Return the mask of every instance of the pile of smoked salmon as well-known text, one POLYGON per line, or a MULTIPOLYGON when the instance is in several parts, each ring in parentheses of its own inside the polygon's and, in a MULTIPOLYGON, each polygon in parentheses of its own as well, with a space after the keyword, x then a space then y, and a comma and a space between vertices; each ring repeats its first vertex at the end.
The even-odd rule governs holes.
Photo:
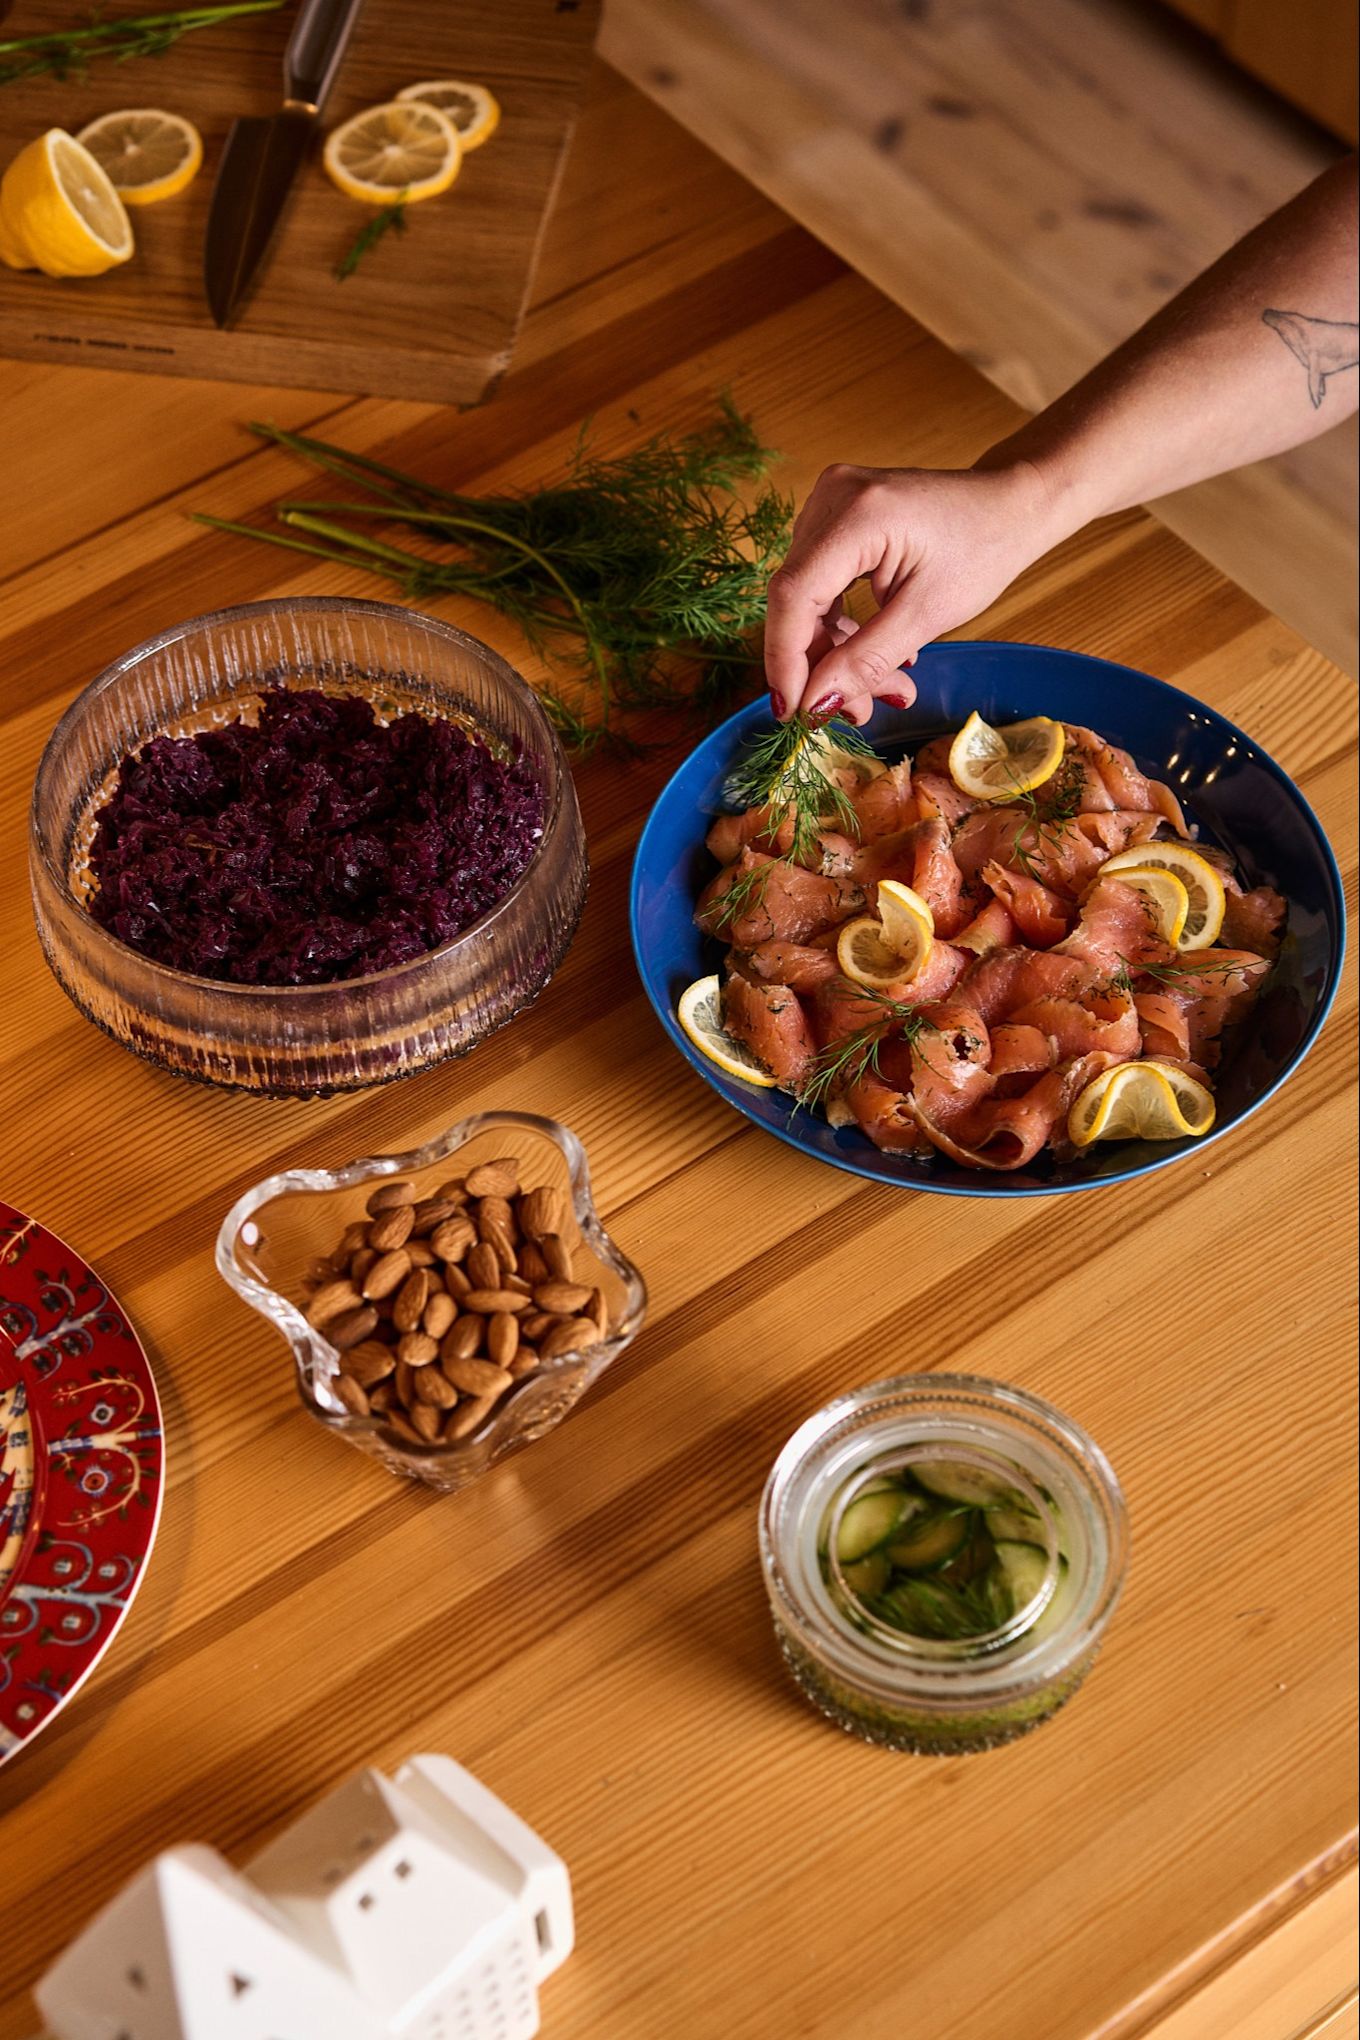
POLYGON ((855 1125, 882 1150, 944 1154, 962 1165, 1000 1171, 1028 1165, 1047 1146, 1061 1159, 1071 1154, 1067 1114, 1087 1085, 1112 1066, 1150 1057, 1175 1066, 1211 1090, 1226 1038, 1249 1014, 1278 950, 1288 907, 1272 889, 1243 890, 1223 852, 1197 843, 1174 794, 1092 730, 1065 725, 1061 764, 1048 781, 1017 801, 972 799, 950 777, 948 735, 868 778, 849 757, 832 774, 849 802, 796 862, 789 853, 789 823, 772 833, 768 807, 718 817, 706 840, 721 869, 700 895, 697 924, 727 947, 721 994, 722 1025, 781 1087, 806 1100, 810 1088, 834 1125, 855 1125), (914 889, 933 916, 934 940, 912 977, 872 992, 844 975, 836 951, 842 925, 872 909, 878 882, 891 879, 914 889), (1120 853, 1156 844, 1189 846, 1219 880, 1209 946, 1175 946, 1143 893, 1102 868, 1120 853))

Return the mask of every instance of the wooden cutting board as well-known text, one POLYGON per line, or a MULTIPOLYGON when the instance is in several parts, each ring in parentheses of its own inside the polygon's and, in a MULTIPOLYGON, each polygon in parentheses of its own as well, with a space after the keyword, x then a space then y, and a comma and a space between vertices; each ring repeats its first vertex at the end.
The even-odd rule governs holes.
MULTIPOLYGON (((202 289, 202 248, 215 171, 233 117, 278 110, 284 49, 295 7, 187 35, 161 57, 97 63, 84 82, 43 77, 0 86, 0 166, 51 125, 77 131, 98 114, 122 107, 162 105, 195 121, 204 136, 205 164, 185 194, 131 213, 138 246, 130 262, 96 279, 58 279, 0 268, 0 354, 41 361, 76 361, 156 372, 461 403, 481 400, 508 365, 589 66, 598 12, 597 0, 367 0, 324 115, 326 128, 422 79, 453 77, 486 83, 503 105, 502 124, 489 142, 468 156, 453 189, 410 210, 405 234, 388 233, 344 283, 332 272, 371 212, 331 187, 316 152, 299 176, 255 292, 230 331, 215 328, 202 289)), ((77 0, 17 0, 4 23, 7 38, 78 26, 88 18, 77 0)), ((117 14, 144 11, 120 0, 117 14)))

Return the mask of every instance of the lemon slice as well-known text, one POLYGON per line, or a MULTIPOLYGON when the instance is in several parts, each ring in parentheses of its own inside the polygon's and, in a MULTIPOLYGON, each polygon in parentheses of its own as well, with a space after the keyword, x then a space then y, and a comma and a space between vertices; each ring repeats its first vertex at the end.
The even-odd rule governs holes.
POLYGON ((135 249, 132 230, 124 205, 103 167, 83 146, 63 130, 54 128, 27 145, 11 162, 0 180, 0 257, 12 268, 37 268, 52 276, 97 275, 127 260, 135 249))
POLYGON ((1116 853, 1101 866, 1097 879, 1135 869, 1163 871, 1173 874, 1185 888, 1188 896, 1188 915, 1176 945, 1182 951, 1194 951, 1212 946, 1221 931, 1226 901, 1225 890, 1220 875, 1206 859, 1181 842, 1144 844, 1116 853))
POLYGON ((394 101, 363 111, 331 132, 324 145, 323 164, 333 183, 350 198, 383 207, 398 199, 411 205, 448 190, 458 175, 463 148, 452 121, 436 107, 417 101, 394 101))
POLYGON ((688 1038, 703 1055, 728 1075, 764 1088, 776 1088, 776 1080, 756 1059, 749 1050, 722 1026, 720 979, 715 974, 693 982, 683 994, 678 1004, 678 1019, 688 1038))
POLYGON ((1179 877, 1167 870, 1138 865, 1119 869, 1109 874, 1113 880, 1136 889, 1152 909, 1159 937, 1172 947, 1178 946, 1186 926, 1190 904, 1188 889, 1179 877))
POLYGON ((1035 789, 1051 777, 1062 760, 1066 741, 1063 726, 1049 717, 1036 717, 1001 728, 992 728, 974 711, 954 739, 949 752, 949 773, 958 787, 974 799, 1001 802, 1035 789))
POLYGON ((1118 1065, 1099 1074, 1078 1096, 1068 1114, 1068 1133, 1075 1146, 1084 1147, 1103 1139, 1134 1139, 1167 1140, 1206 1135, 1215 1122, 1215 1104, 1210 1091, 1176 1066, 1150 1059, 1118 1065))
POLYGON ((927 901, 909 886, 896 880, 887 879, 879 882, 877 893, 877 906, 884 939, 907 968, 899 971, 899 976, 909 978, 915 975, 930 956, 934 939, 933 912, 927 901))
POLYGON ((492 136, 500 122, 501 108, 496 98, 485 86, 454 80, 421 81, 405 88, 396 95, 399 102, 415 101, 433 106, 444 113, 455 127, 464 153, 475 150, 492 136))
POLYGON ((115 189, 126 205, 151 205, 179 193, 191 182, 201 166, 203 151, 201 136, 191 122, 175 114, 154 107, 118 110, 101 116, 82 129, 75 139, 102 165, 115 189))

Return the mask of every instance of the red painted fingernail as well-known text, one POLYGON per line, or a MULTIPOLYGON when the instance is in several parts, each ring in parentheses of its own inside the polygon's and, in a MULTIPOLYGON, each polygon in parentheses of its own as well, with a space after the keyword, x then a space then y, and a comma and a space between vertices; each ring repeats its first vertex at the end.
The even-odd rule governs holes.
POLYGON ((772 689, 769 691, 772 711, 777 718, 782 720, 786 713, 786 704, 781 694, 772 689))
POLYGON ((886 704, 903 710, 908 709, 912 704, 908 698, 899 694, 885 694, 880 697, 886 704))
POLYGON ((822 722, 829 720, 839 712, 843 705, 843 696, 839 693, 834 693, 820 700, 809 712, 812 720, 822 722))

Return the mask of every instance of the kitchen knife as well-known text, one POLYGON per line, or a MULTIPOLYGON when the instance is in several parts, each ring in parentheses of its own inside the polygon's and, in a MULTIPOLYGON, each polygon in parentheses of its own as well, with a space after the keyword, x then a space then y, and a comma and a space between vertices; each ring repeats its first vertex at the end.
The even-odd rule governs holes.
POLYGON ((294 175, 307 154, 322 109, 362 5, 362 0, 304 0, 284 57, 284 98, 282 110, 272 117, 238 117, 229 133, 212 194, 204 252, 204 284, 216 326, 228 326, 253 281, 283 209, 294 175))

